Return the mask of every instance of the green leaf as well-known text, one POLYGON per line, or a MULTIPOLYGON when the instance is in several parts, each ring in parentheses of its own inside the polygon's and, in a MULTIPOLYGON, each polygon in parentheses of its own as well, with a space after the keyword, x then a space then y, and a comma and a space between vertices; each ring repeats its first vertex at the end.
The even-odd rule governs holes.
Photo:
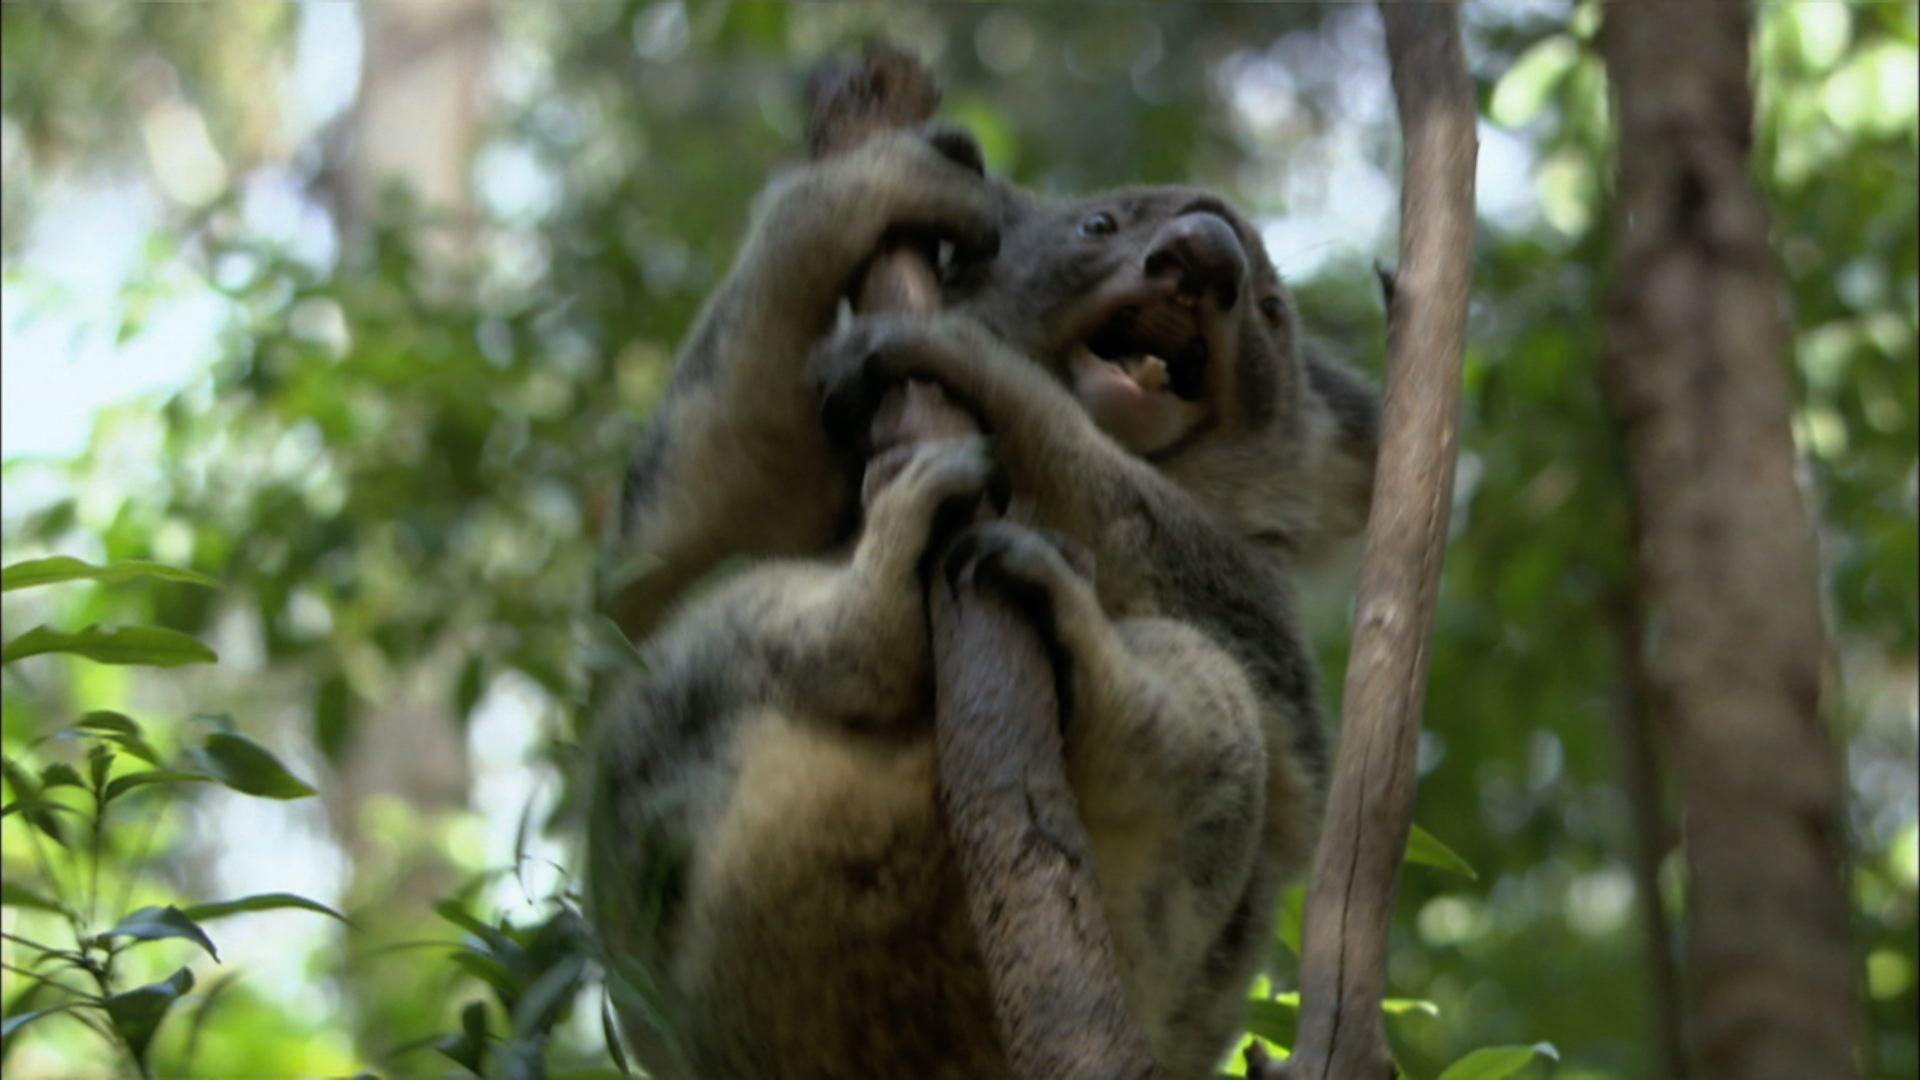
POLYGON ((451 963, 489 986, 503 1003, 510 1003, 516 1000, 519 994, 519 989, 507 967, 491 955, 480 951, 468 945, 463 947, 448 958, 451 963))
POLYGON ((1473 881, 1478 881, 1478 875, 1464 859, 1431 834, 1416 824, 1411 829, 1404 861, 1408 864, 1425 866, 1455 873, 1473 881))
POLYGON ((1275 931, 1280 941, 1298 958, 1302 953, 1302 941, 1306 890, 1304 885, 1293 885, 1284 891, 1275 931))
POLYGON ((132 560, 99 567, 68 556, 55 556, 19 562, 0 570, 0 592, 73 580, 87 579, 106 584, 116 584, 143 577, 218 589, 222 586, 217 580, 193 571, 142 560, 132 560))
POLYGON ((612 1012, 610 999, 603 996, 601 1004, 600 1017, 604 1043, 622 1077, 632 1077, 632 1072, 627 1060, 612 1012))
POLYGON ((213 778, 199 773, 160 769, 124 774, 115 778, 107 784, 103 794, 103 802, 110 802, 131 790, 150 784, 199 783, 213 782, 213 778))
POLYGON ((139 724, 123 714, 107 710, 96 710, 88 712, 72 726, 75 730, 108 738, 132 754, 153 765, 159 766, 162 762, 157 752, 146 739, 139 724))
POLYGON ((227 732, 215 732, 207 737, 202 750, 189 752, 195 763, 226 786, 246 794, 283 800, 309 797, 316 793, 311 786, 291 774, 272 753, 244 736, 227 732))
POLYGON ((66 653, 79 655, 103 664, 166 667, 217 662, 217 653, 192 637, 170 629, 147 626, 103 627, 94 625, 75 633, 57 631, 44 626, 36 627, 0 647, 0 663, 8 663, 43 653, 66 653))
POLYGON ((1440 1014, 1439 1007, 1434 1002, 1422 999, 1399 999, 1390 998, 1382 1000, 1382 1013, 1389 1016, 1398 1016, 1418 1014, 1437 1018, 1440 1014))
POLYGON ((105 744, 97 743, 88 748, 88 759, 90 786, 95 791, 103 790, 116 756, 105 744))
POLYGON ((351 926, 351 921, 337 911, 316 901, 292 893, 277 892, 254 895, 233 900, 192 905, 184 910, 184 914, 198 922, 238 913, 282 909, 299 909, 324 914, 351 926))
POLYGON ((1285 1048, 1291 1048, 1295 1042, 1298 1020, 1298 1003, 1288 1004, 1277 1001, 1248 1000, 1244 1027, 1248 1032, 1285 1048))
POLYGON ((488 1021, 485 1002, 476 1000, 465 1007, 461 1013, 462 1029, 461 1034, 445 1036, 435 1042, 435 1049, 478 1076, 482 1075, 488 1034, 488 1021))
POLYGON ((0 819, 17 811, 22 813, 26 822, 64 848, 67 842, 57 820, 53 815, 54 811, 76 812, 71 808, 42 797, 41 790, 32 776, 10 758, 0 756, 0 773, 13 788, 16 796, 15 800, 0 808, 0 819))
POLYGON ((58 902, 11 880, 0 880, 0 905, 38 909, 58 913, 64 910, 58 902))
POLYGON ((598 613, 584 619, 577 627, 581 644, 581 663, 587 671, 645 670, 645 661, 633 643, 610 617, 598 613))
POLYGON ((0 1023, 0 1054, 4 1052, 17 1032, 31 1022, 44 1017, 64 1012, 80 1006, 85 1003, 77 1001, 70 1001, 49 1008, 20 1013, 6 1018, 4 1023, 0 1023))
POLYGON ((164 907, 149 907, 140 909, 126 916, 114 927, 104 933, 102 937, 129 937, 141 940, 186 939, 200 946, 218 962, 218 954, 214 944, 194 920, 177 908, 169 905, 164 907))
POLYGON ((350 685, 344 676, 336 674, 321 682, 316 689, 313 708, 314 738, 327 760, 337 764, 342 760, 353 734, 352 694, 350 685))
POLYGON ((42 789, 62 786, 85 787, 86 785, 77 772, 68 764, 56 762, 48 765, 42 769, 39 780, 42 789))
POLYGON ((194 978, 189 968, 183 967, 167 979, 107 998, 104 1005, 115 1032, 123 1039, 138 1059, 144 1062, 147 1049, 159 1025, 172 1005, 194 986, 194 978))
POLYGON ((485 666, 477 656, 469 659, 464 665, 456 683, 454 720, 458 729, 464 733, 470 723, 472 711, 477 704, 485 689, 485 666))
POLYGON ((550 1033, 555 1024, 565 1017, 573 1000, 582 984, 586 962, 585 956, 575 955, 564 959, 540 975, 516 1001, 512 1010, 511 1023, 515 1038, 525 1038, 536 1034, 550 1033))
POLYGON ((1469 1053, 1448 1067, 1437 1080, 1502 1080, 1519 1072, 1537 1059, 1559 1061, 1559 1053, 1550 1043, 1541 1042, 1528 1046, 1505 1046, 1480 1048, 1469 1053))

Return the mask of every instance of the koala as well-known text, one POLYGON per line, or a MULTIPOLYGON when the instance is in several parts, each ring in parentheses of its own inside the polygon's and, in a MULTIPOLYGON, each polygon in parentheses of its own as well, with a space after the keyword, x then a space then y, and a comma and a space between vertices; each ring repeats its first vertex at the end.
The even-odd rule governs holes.
POLYGON ((628 677, 599 719, 589 808, 589 900, 611 953, 631 959, 652 994, 648 1008, 622 1007, 627 1036, 648 1068, 664 1076, 994 1076, 1004 1066, 935 795, 924 581, 929 568, 966 566, 1024 600, 1059 666, 1066 773, 1080 807, 1130 1009, 1167 1076, 1203 1076, 1237 1031, 1245 988, 1267 947, 1278 887, 1309 858, 1325 761, 1312 661, 1297 629, 1288 577, 1296 560, 1363 520, 1374 437, 1374 398, 1355 376, 1303 350, 1294 313, 1254 230, 1218 198, 1188 188, 1149 188, 1057 205, 1014 194, 1001 207, 998 257, 955 264, 944 283, 946 313, 855 317, 824 338, 800 379, 818 392, 827 437, 863 461, 864 520, 847 557, 773 562, 745 573, 683 608, 643 647, 649 673, 628 677), (976 418, 990 439, 896 441, 875 421, 893 389, 929 381, 976 418), (945 536, 998 471, 1012 500, 1006 518, 945 536))
POLYGON ((858 464, 833 464, 814 395, 801 376, 809 348, 832 326, 838 305, 882 241, 902 237, 947 247, 959 261, 992 255, 1012 190, 985 178, 977 145, 956 130, 934 128, 878 135, 851 151, 791 168, 775 177, 756 199, 749 234, 728 273, 701 312, 681 347, 673 373, 628 471, 612 542, 620 579, 606 583, 610 613, 635 640, 652 628, 686 587, 728 557, 815 554, 831 549, 848 531, 858 464))
MULTIPOLYGON (((978 435, 894 445, 867 467, 865 525, 845 560, 776 560, 734 577, 689 606, 643 647, 649 672, 624 684, 600 727, 588 816, 589 902, 608 950, 633 961, 658 993, 658 1024, 643 1010, 622 1010, 628 1042, 653 1075, 704 1077, 1005 1076, 988 988, 937 802, 925 578, 934 557, 991 485, 995 461, 978 435)), ((1065 764, 1088 828, 1097 879, 1133 1011, 1169 1076, 1200 1076, 1234 1032, 1246 983, 1267 939, 1270 863, 1303 859, 1312 831, 1312 783, 1291 754, 1267 746, 1282 735, 1237 661, 1204 633, 1167 619, 1109 620, 1069 541, 1004 520, 966 527, 948 547, 943 566, 1030 598, 1050 643, 1067 660, 1065 764)))

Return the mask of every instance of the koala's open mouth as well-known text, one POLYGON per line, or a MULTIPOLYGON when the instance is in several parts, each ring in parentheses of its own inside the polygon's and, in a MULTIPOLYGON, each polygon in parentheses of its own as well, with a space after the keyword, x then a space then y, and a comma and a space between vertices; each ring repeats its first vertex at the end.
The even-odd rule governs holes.
POLYGON ((1122 305, 1101 321, 1082 340, 1081 345, 1099 359, 1122 369, 1146 390, 1155 391, 1163 388, 1186 401, 1202 400, 1209 352, 1199 307, 1179 296, 1122 305))

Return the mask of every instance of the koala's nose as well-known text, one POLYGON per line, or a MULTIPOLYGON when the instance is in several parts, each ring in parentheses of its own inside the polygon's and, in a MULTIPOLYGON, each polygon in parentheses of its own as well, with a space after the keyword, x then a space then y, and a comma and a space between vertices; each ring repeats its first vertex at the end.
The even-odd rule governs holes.
POLYGON ((1216 214, 1202 211, 1182 215, 1163 227, 1154 240, 1146 258, 1145 273, 1150 278, 1175 279, 1180 293, 1191 295, 1212 294, 1222 311, 1230 310, 1238 299, 1242 282, 1246 276, 1246 257, 1237 235, 1229 224, 1216 214))

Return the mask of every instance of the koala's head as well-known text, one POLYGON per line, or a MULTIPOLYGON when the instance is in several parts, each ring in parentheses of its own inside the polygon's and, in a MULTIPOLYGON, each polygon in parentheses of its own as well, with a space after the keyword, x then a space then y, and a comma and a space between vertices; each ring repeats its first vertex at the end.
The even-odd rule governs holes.
POLYGON ((1280 531, 1298 535, 1350 533, 1363 518, 1376 436, 1377 405, 1373 393, 1347 370, 1304 348, 1294 305, 1253 224, 1217 195, 1187 186, 1129 188, 1071 201, 1046 201, 1022 193, 1010 198, 996 258, 952 276, 945 302, 971 314, 1068 383, 1101 427, 1128 449, 1175 467, 1202 454, 1220 460, 1222 448, 1240 447, 1293 476, 1278 478, 1306 508, 1280 531))

